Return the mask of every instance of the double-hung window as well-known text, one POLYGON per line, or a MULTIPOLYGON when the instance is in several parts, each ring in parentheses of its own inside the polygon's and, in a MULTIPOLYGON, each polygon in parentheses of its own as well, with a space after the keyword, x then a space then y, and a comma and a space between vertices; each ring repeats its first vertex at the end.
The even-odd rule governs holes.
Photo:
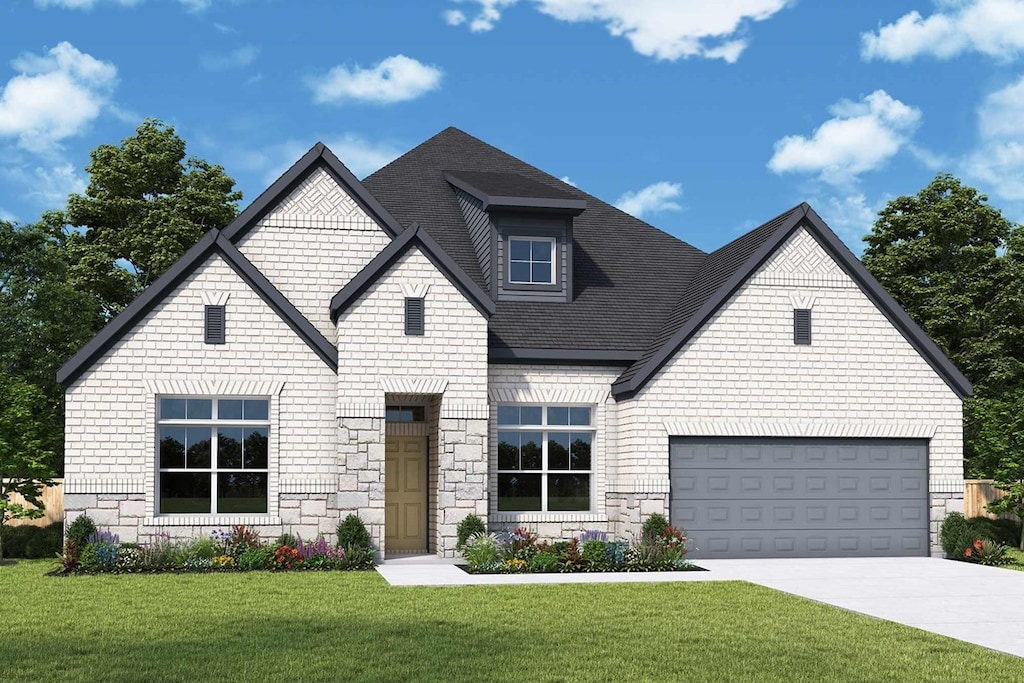
POLYGON ((552 285, 556 283, 555 274, 555 248, 556 242, 555 238, 539 237, 520 237, 510 236, 508 240, 509 251, 508 282, 512 284, 535 284, 552 285))
POLYGON ((158 459, 159 475, 157 508, 161 514, 225 514, 266 513, 268 509, 268 448, 270 433, 269 400, 265 398, 217 398, 161 397, 158 402, 158 459))
POLYGON ((497 511, 539 512, 588 511, 592 510, 592 490, 593 468, 592 448, 594 436, 593 409, 588 406, 503 405, 498 407, 498 440, 497 511))

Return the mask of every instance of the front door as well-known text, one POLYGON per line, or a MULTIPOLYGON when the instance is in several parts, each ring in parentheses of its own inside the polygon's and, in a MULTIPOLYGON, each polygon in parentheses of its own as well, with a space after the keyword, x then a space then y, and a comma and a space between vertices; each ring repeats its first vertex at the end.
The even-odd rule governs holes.
POLYGON ((390 436, 386 438, 385 469, 385 552, 401 551, 427 553, 427 438, 423 436, 390 436))

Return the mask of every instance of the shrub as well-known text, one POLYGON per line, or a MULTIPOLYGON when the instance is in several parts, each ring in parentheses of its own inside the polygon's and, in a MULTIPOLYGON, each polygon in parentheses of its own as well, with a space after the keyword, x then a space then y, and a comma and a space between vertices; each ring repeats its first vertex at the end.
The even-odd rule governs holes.
POLYGON ((457 550, 461 550, 469 538, 475 534, 487 532, 486 525, 484 521, 478 516, 474 514, 470 514, 463 519, 457 526, 457 533, 458 541, 456 547, 457 550))
POLYGON ((531 559, 529 563, 529 568, 531 572, 542 573, 550 573, 558 571, 559 565, 559 559, 557 554, 547 551, 538 551, 531 559))
POLYGON ((645 520, 642 526, 642 536, 659 536, 663 535, 665 529, 670 526, 668 521, 665 516, 659 513, 653 513, 645 520))
POLYGON ((604 569, 608 564, 608 554, 607 543, 603 540, 587 540, 582 543, 581 557, 583 562, 589 569, 594 570, 604 569))
POLYGON ((244 571, 270 569, 274 560, 274 551, 269 548, 261 547, 247 549, 241 552, 237 558, 237 564, 238 568, 244 571))
POLYGON ((511 557, 521 559, 528 562, 537 552, 537 536, 524 527, 518 527, 513 532, 509 540, 508 552, 511 557))
POLYGON ((356 514, 349 514, 345 518, 338 526, 337 531, 338 541, 337 545, 345 549, 358 548, 365 549, 372 548, 372 541, 370 535, 361 519, 356 514))
POLYGON ((501 564, 503 560, 504 548, 494 533, 485 534, 481 533, 471 536, 462 549, 462 553, 466 560, 471 571, 486 571, 486 568, 496 564, 501 564))
POLYGON ((232 557, 224 555, 220 555, 212 558, 210 562, 211 569, 222 570, 228 570, 236 568, 236 560, 232 557))
POLYGON ((80 560, 80 564, 83 569, 87 571, 98 572, 110 572, 115 570, 120 547, 119 545, 102 541, 87 544, 81 554, 80 560))
POLYGON ((351 546, 344 549, 338 549, 343 552, 337 561, 337 568, 345 570, 357 570, 372 569, 375 565, 373 547, 365 547, 351 546))
POLYGON ((78 569, 79 563, 79 554, 77 549, 73 540, 69 539, 64 543, 64 552, 57 555, 58 563, 58 570, 65 574, 72 573, 78 569))
POLYGON ((74 542, 76 547, 82 549, 86 546, 88 537, 97 531, 96 525, 90 517, 85 514, 81 514, 72 522, 67 527, 66 537, 74 542))
POLYGON ((220 554, 228 555, 226 545, 223 549, 224 553, 219 553, 218 542, 213 538, 206 536, 199 536, 186 545, 186 551, 188 556, 193 558, 210 559, 220 554))
POLYGON ((1021 523, 1016 520, 1004 518, 992 519, 982 516, 978 516, 965 520, 976 536, 993 540, 1005 545, 1018 546, 1021 535, 1021 523))
POLYGON ((263 544, 257 532, 248 528, 244 525, 235 525, 228 531, 220 530, 214 533, 214 543, 220 542, 225 554, 239 559, 246 551, 261 549, 263 544))
POLYGON ((284 533, 279 536, 272 546, 276 549, 282 546, 287 546, 293 548, 298 548, 298 540, 293 534, 284 533))
POLYGON ((296 548, 286 545, 281 545, 274 550, 273 555, 273 565, 276 570, 290 570, 300 567, 303 563, 303 559, 299 552, 296 548))
POLYGON ((958 559, 958 555, 962 556, 966 546, 970 541, 966 538, 970 535, 970 525, 960 512, 951 512, 945 517, 940 530, 940 542, 946 555, 951 558, 958 559))
POLYGON ((174 543, 166 532, 161 532, 154 537, 150 543, 143 547, 144 563, 149 570, 158 571, 172 569, 183 565, 190 556, 189 552, 191 545, 187 546, 174 543))

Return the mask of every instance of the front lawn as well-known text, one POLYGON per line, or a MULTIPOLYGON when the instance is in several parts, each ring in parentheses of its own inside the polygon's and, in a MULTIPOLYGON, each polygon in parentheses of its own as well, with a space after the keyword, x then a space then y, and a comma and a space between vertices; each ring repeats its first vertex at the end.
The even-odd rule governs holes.
POLYGON ((946 681, 983 671, 986 681, 1024 681, 1024 661, 928 633, 847 612, 749 584, 735 582, 433 588, 390 588, 377 573, 263 573, 45 577, 49 561, 23 561, 0 568, 0 594, 4 599, 0 628, 0 679, 14 681, 252 681, 263 680, 312 681, 571 681, 736 680, 781 681, 865 680, 946 681))
POLYGON ((1024 571, 1024 552, 1016 548, 1009 548, 1006 554, 1014 561, 1004 566, 1007 568, 1019 571, 1024 571))

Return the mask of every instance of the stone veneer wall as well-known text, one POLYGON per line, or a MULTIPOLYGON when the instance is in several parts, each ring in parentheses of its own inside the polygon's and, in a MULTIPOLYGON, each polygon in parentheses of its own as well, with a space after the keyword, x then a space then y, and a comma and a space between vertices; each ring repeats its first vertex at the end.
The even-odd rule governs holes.
MULTIPOLYGON (((929 480, 932 550, 938 552, 938 529, 947 511, 962 509, 962 402, 806 230, 795 233, 769 260, 655 376, 636 397, 618 403, 618 483, 623 486, 609 502, 619 509, 631 509, 630 496, 663 501, 667 512, 668 475, 668 436, 779 436, 929 438, 929 480), (812 345, 802 346, 793 344, 793 311, 796 307, 812 309, 812 345)), ((637 521, 619 512, 620 526, 628 529, 637 521)))

